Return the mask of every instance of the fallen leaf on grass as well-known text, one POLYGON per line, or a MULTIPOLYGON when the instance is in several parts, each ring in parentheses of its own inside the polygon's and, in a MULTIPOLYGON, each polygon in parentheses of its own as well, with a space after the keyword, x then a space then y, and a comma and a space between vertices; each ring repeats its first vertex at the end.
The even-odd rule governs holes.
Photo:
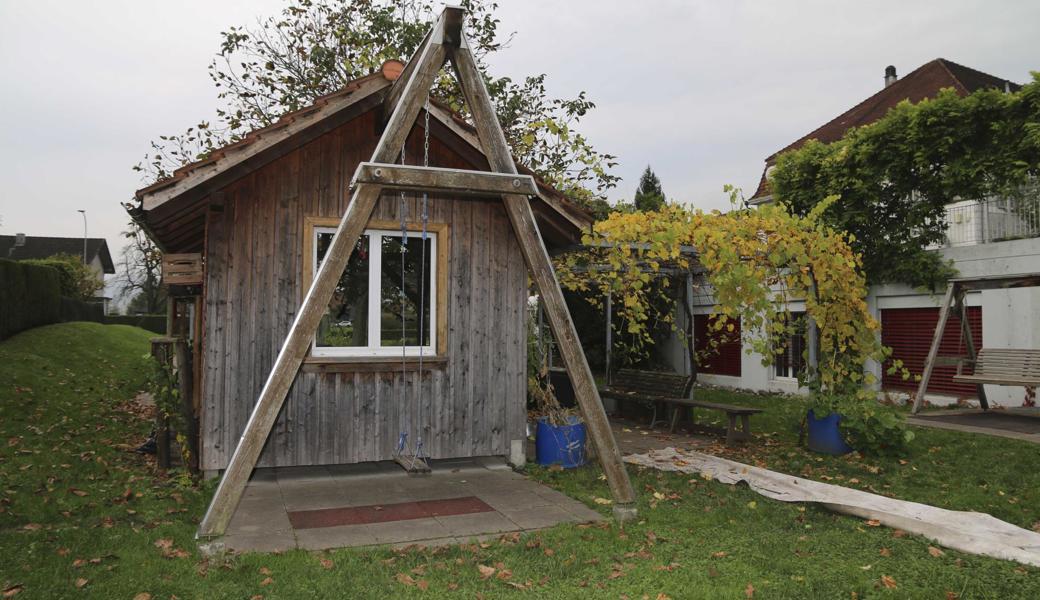
POLYGON ((332 560, 325 558, 320 558, 319 561, 322 567, 327 570, 331 570, 334 566, 334 562, 332 560))
POLYGON ((88 584, 89 582, 87 579, 83 578, 77 578, 75 582, 75 587, 78 588, 82 588, 88 584))
POLYGON ((15 584, 4 588, 3 592, 3 598, 9 598, 13 597, 18 594, 24 590, 24 586, 21 584, 15 584))
POLYGON ((891 555, 891 550, 887 548, 881 548, 879 551, 880 556, 886 557, 890 557, 891 555))
POLYGON ((656 598, 656 600, 671 600, 671 597, 663 593, 659 593, 656 598))
POLYGON ((69 488, 69 492, 77 496, 82 497, 87 496, 88 492, 85 491, 80 489, 74 488, 69 488))
POLYGON ((946 600, 958 600, 959 596, 956 592, 950 591, 946 591, 946 595, 945 596, 946 600))
POLYGON ((897 586, 895 579, 891 577, 886 575, 882 575, 880 581, 881 585, 888 589, 895 589, 897 586))
POLYGON ((745 595, 747 599, 752 599, 754 595, 755 589, 753 585, 749 582, 745 589, 745 595))
POLYGON ((495 573, 496 569, 493 567, 478 564, 477 568, 481 575, 481 579, 487 579, 495 573))
POLYGON ((258 570, 259 574, 266 575, 271 575, 272 571, 268 568, 266 567, 262 567, 258 570))
POLYGON ((728 553, 724 551, 720 551, 712 553, 712 558, 722 558, 728 555, 728 553))
POLYGON ((605 505, 607 505, 612 504, 612 500, 604 498, 598 497, 597 497, 593 499, 596 504, 605 505))
POLYGON ((151 600, 152 596, 150 593, 145 592, 141 592, 141 593, 136 594, 133 599, 134 600, 151 600))
POLYGON ((894 538, 902 538, 907 536, 909 534, 905 531, 900 529, 895 529, 892 534, 894 538))
POLYGON ((42 525, 35 523, 29 523, 25 525, 24 524, 23 529, 29 531, 35 531, 41 529, 42 525))
POLYGON ((410 586, 415 586, 416 582, 411 576, 405 573, 399 573, 396 575, 396 579, 399 583, 410 586))
POLYGON ((871 519, 866 521, 866 525, 873 527, 879 527, 881 524, 879 520, 873 519, 871 519))
POLYGON ((942 557, 945 553, 944 551, 936 547, 932 546, 928 546, 928 553, 933 557, 942 557))
POLYGON ((260 583, 261 586, 267 586, 273 584, 274 582, 273 578, 269 577, 264 578, 260 583))
POLYGON ((511 570, 507 569, 503 569, 497 573, 496 578, 503 581, 509 580, 513 574, 511 570))

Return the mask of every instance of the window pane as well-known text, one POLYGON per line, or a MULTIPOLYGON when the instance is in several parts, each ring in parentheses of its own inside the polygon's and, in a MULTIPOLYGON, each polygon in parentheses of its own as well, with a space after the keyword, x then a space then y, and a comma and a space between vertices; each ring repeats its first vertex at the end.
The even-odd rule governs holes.
MULTIPOLYGON (((775 376, 796 378, 805 370, 805 361, 804 354, 806 347, 806 316, 804 312, 798 311, 790 313, 794 331, 786 334, 781 348, 783 352, 775 357, 775 376)), ((782 322, 786 322, 786 314, 778 313, 774 318, 782 322)))
MULTIPOLYGON (((338 282, 328 308, 320 323, 315 338, 316 346, 323 347, 368 346, 368 286, 369 258, 368 254, 369 240, 368 235, 362 235, 359 239, 344 271, 338 282)), ((318 231, 316 245, 318 265, 322 261, 328 249, 334 234, 332 231, 318 231)))
POLYGON ((430 344, 431 270, 431 244, 429 238, 424 242, 419 234, 409 235, 402 251, 402 239, 400 235, 384 234, 382 238, 380 306, 381 347, 413 346, 425 346, 430 344), (422 331, 420 340, 420 303, 423 307, 422 331), (425 244, 425 262, 422 256, 425 244))

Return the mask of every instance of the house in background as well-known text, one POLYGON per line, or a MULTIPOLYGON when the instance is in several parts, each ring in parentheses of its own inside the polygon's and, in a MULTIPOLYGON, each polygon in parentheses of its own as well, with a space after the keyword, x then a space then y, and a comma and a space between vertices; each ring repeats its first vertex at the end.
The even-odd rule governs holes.
MULTIPOLYGON (((46 259, 59 254, 67 254, 83 258, 84 262, 92 269, 104 289, 104 276, 115 274, 115 267, 106 240, 101 238, 63 237, 28 236, 23 233, 18 233, 12 236, 0 235, 0 258, 15 260, 46 259)), ((106 315, 108 311, 110 298, 105 296, 95 296, 94 301, 102 303, 106 315)))
MULTIPOLYGON (((947 243, 932 249, 952 261, 962 277, 1030 273, 1040 269, 1040 187, 1026 218, 1011 213, 1005 198, 955 202, 947 206, 947 243)), ((933 60, 900 79, 891 65, 885 70, 884 87, 877 93, 766 159, 765 169, 751 203, 757 205, 773 201, 767 178, 781 152, 798 148, 812 138, 826 143, 839 140, 848 129, 873 123, 904 99, 913 102, 936 96, 941 89, 952 88, 962 95, 989 88, 1016 92, 1020 85, 943 59, 933 60)), ((882 340, 913 374, 921 374, 937 322, 942 295, 899 284, 874 285, 868 293, 868 305, 882 326, 882 340)), ((1040 288, 1024 288, 1011 290, 988 290, 967 295, 968 317, 974 340, 982 340, 982 346, 996 348, 1040 348, 1040 288)), ((748 353, 738 339, 721 340, 721 351, 699 366, 698 380, 703 383, 765 391, 800 393, 796 375, 803 367, 802 350, 809 345, 805 335, 794 338, 773 366, 763 367, 760 354, 748 353)), ((955 367, 937 367, 931 379, 927 400, 935 404, 948 404, 977 397, 975 385, 953 382, 955 367)), ((709 291, 693 292, 693 330, 698 350, 705 348, 712 301, 709 291)), ((885 374, 882 365, 870 365, 883 390, 897 395, 916 391, 917 382, 885 374)), ((985 386, 991 405, 1020 406, 1025 398, 1024 388, 985 386)), ((951 318, 945 329, 940 355, 964 354, 965 348, 958 321, 951 318)), ((680 372, 689 372, 679 347, 671 351, 673 367, 680 372)), ((790 308, 795 316, 804 311, 804 303, 792 302, 790 308)))

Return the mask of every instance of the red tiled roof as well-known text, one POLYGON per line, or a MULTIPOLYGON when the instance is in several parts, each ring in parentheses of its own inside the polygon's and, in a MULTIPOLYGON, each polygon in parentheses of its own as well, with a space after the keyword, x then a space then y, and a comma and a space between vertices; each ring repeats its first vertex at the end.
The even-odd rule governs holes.
POLYGON ((935 96, 944 88, 952 88, 963 97, 977 90, 990 88, 1020 90, 1020 85, 944 59, 938 58, 919 67, 833 119, 766 158, 766 166, 752 200, 769 194, 766 170, 775 163, 777 156, 786 151, 798 148, 813 138, 826 144, 841 139, 850 128, 863 126, 879 120, 891 109, 904 100, 916 103, 935 96))

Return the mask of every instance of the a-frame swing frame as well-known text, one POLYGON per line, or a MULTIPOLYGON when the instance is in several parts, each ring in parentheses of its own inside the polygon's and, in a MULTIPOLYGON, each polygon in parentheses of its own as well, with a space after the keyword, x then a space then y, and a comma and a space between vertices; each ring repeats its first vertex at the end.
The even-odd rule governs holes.
POLYGON ((386 96, 388 121, 369 163, 360 165, 352 181, 352 196, 324 258, 301 305, 196 535, 203 539, 223 535, 244 492, 250 476, 296 376, 340 276, 384 189, 419 189, 500 195, 529 271, 539 293, 588 430, 605 473, 613 497, 615 517, 621 520, 635 517, 635 496, 590 370, 538 228, 528 198, 538 191, 531 177, 519 175, 486 88, 463 31, 464 10, 457 7, 446 7, 386 96), (492 172, 486 172, 393 165, 439 72, 447 61, 453 66, 492 172))

